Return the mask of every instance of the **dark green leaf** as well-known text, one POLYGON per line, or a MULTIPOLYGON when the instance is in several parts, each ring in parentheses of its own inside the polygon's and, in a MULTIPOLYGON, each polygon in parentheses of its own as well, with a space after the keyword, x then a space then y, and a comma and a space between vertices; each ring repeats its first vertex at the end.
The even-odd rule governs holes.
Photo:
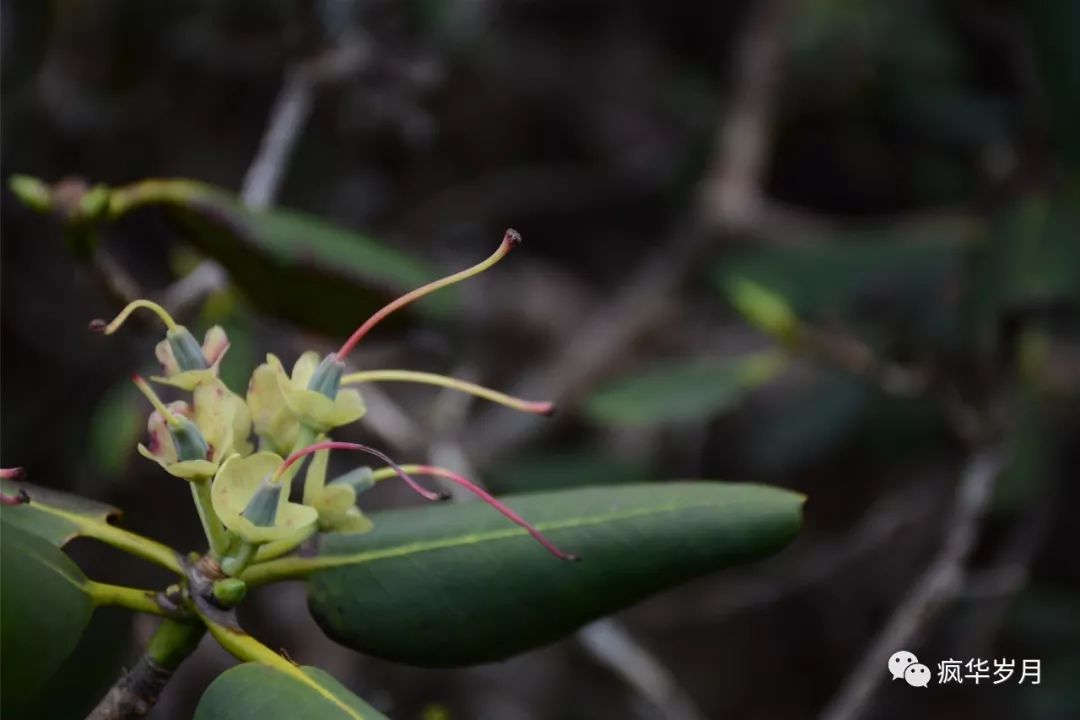
POLYGON ((39 536, 59 547, 80 534, 79 519, 107 525, 109 519, 120 516, 120 511, 102 503, 27 483, 0 479, 0 487, 7 496, 17 496, 21 488, 32 498, 29 503, 3 508, 4 527, 14 526, 39 536))
POLYGON ((385 720, 385 716, 376 711, 324 671, 313 667, 300 668, 320 689, 320 691, 274 669, 257 663, 245 663, 223 673, 206 690, 195 712, 194 720, 265 720, 269 718, 287 718, 291 720, 385 720), (346 706, 347 710, 327 696, 335 698, 346 706))
POLYGON ((450 666, 499 660, 556 640, 588 622, 695 577, 777 551, 795 535, 801 522, 802 496, 777 488, 703 481, 593 488, 509 497, 509 504, 567 551, 581 554, 581 562, 556 560, 520 529, 480 503, 377 513, 373 532, 365 536, 327 536, 311 577, 310 606, 318 622, 331 637, 355 649, 392 660, 426 666, 450 666))
POLYGON ((812 319, 824 315, 858 316, 860 310, 872 321, 879 321, 882 314, 892 317, 936 318, 940 322, 942 306, 949 290, 948 282, 960 268, 979 226, 959 219, 954 222, 846 231, 838 234, 835 243, 753 249, 725 259, 714 274, 718 285, 726 293, 733 282, 745 278, 776 293, 787 301, 799 316, 812 319))
POLYGON ((847 375, 835 374, 824 374, 809 387, 798 390, 788 398, 784 406, 767 413, 755 422, 749 438, 742 448, 757 471, 766 474, 778 474, 828 453, 849 433, 853 430, 864 413, 871 391, 864 383, 847 375))
MULTIPOLYGON (((166 207, 188 241, 220 262, 243 293, 264 312, 330 334, 339 335, 351 331, 373 311, 391 299, 434 278, 437 273, 431 267, 369 237, 341 229, 315 217, 288 210, 251 211, 241 206, 232 195, 211 186, 188 180, 152 180, 114 190, 110 211, 115 218, 143 205, 166 207)), ((437 294, 417 305, 430 311, 446 311, 448 295, 437 294)))
POLYGON ((3 658, 0 668, 0 702, 3 717, 17 717, 21 707, 33 698, 41 686, 56 670, 75 647, 91 616, 93 604, 83 589, 85 578, 77 566, 54 545, 8 521, 12 508, 4 508, 0 546, 0 652, 3 658))
POLYGON ((749 392, 772 379, 784 368, 786 361, 780 353, 767 352, 733 359, 700 359, 659 366, 639 375, 632 376, 607 384, 585 401, 585 411, 596 422, 618 425, 643 425, 706 418, 731 408, 749 392))

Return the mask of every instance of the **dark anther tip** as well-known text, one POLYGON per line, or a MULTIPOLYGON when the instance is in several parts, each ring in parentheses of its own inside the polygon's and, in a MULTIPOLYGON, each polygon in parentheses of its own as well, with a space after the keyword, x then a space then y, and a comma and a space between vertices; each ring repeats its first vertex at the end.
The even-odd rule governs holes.
POLYGON ((583 561, 582 560, 581 556, 574 554, 566 554, 563 559, 569 562, 576 563, 583 561))
POLYGON ((88 327, 90 331, 97 332, 104 332, 108 326, 108 324, 105 320, 101 319, 94 319, 89 322, 88 327))
POLYGON ((438 493, 437 501, 447 501, 451 499, 452 495, 448 492, 443 491, 438 493))

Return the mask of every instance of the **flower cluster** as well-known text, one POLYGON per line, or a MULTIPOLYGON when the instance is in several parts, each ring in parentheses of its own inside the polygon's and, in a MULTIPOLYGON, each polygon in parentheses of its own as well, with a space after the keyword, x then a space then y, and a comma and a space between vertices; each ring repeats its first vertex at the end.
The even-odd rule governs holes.
POLYGON ((444 497, 419 486, 413 475, 439 476, 468 490, 523 528, 557 557, 574 559, 557 548, 530 524, 477 485, 448 470, 425 465, 400 466, 378 450, 364 445, 329 440, 329 434, 336 428, 355 422, 365 414, 365 405, 354 385, 382 381, 417 382, 456 389, 526 412, 550 414, 551 403, 525 401, 453 378, 406 370, 370 370, 346 373, 346 360, 361 339, 388 314, 436 290, 476 275, 500 261, 521 238, 510 229, 495 253, 477 265, 417 289, 386 305, 361 325, 336 352, 321 357, 313 351, 303 353, 288 372, 280 359, 271 353, 253 372, 244 398, 232 391, 218 378, 218 368, 230 345, 224 329, 214 326, 207 331, 201 344, 162 307, 148 300, 133 301, 112 321, 93 320, 90 328, 112 335, 134 311, 142 309, 155 313, 166 325, 166 336, 155 348, 163 373, 150 379, 185 397, 165 403, 147 381, 137 375, 132 379, 154 408, 147 421, 147 441, 137 449, 169 474, 188 481, 214 558, 226 574, 235 575, 250 563, 288 553, 316 532, 357 533, 369 531, 373 525, 357 506, 358 495, 379 481, 397 476, 429 501, 444 497), (387 466, 376 470, 362 467, 327 482, 328 453, 332 450, 360 451, 381 459, 387 466), (309 454, 301 502, 291 500, 291 484, 309 454))

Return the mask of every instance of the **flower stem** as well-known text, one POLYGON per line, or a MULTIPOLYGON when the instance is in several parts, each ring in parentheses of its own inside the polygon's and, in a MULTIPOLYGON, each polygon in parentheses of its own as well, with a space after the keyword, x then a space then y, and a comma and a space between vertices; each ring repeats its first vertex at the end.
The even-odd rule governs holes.
MULTIPOLYGON (((300 430, 291 450, 290 455, 300 450, 313 444, 319 436, 318 432, 305 423, 301 423, 300 430)), ((286 484, 290 483, 299 470, 299 466, 286 468, 275 481, 286 484)))
POLYGON ((308 526, 296 535, 267 543, 259 547, 252 563, 259 563, 279 558, 292 552, 317 531, 317 524, 308 526))
POLYGON ((200 612, 200 616, 210 633, 224 649, 241 661, 258 663, 271 668, 299 682, 318 695, 327 703, 337 706, 342 716, 362 720, 364 716, 354 707, 347 704, 339 697, 311 677, 299 667, 242 630, 223 626, 200 612))
POLYGON ((211 497, 211 482, 209 478, 198 478, 191 482, 192 495, 206 537, 213 557, 218 560, 227 552, 230 542, 225 529, 213 508, 211 497))
POLYGON ((84 590, 91 599, 95 607, 108 606, 121 606, 138 612, 166 616, 165 610, 157 603, 155 591, 96 582, 87 580, 84 586, 84 590))
POLYGON ((172 548, 144 536, 111 525, 106 522, 38 503, 32 504, 37 510, 60 517, 72 523, 78 530, 79 535, 98 540, 136 556, 154 563, 180 575, 186 574, 177 553, 172 548))
POLYGON ((241 540, 238 546, 230 551, 222 560, 220 564, 223 572, 230 577, 234 577, 240 574, 251 562, 254 558, 258 548, 257 544, 241 540))

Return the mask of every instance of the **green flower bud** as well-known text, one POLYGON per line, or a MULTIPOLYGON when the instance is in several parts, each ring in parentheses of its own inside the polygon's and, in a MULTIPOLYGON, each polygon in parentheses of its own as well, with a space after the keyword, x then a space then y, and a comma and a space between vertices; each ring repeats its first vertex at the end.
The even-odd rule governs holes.
POLYGON ((220 605, 227 608, 237 605, 246 595, 247 587, 245 582, 237 578, 226 578, 216 581, 213 585, 212 590, 214 597, 220 605))

